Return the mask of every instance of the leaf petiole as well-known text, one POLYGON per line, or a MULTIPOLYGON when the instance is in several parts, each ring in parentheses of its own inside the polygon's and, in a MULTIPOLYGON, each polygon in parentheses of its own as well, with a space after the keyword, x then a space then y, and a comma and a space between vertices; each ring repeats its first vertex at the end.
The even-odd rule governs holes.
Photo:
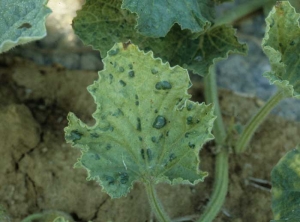
POLYGON ((224 204, 228 189, 228 158, 229 154, 227 149, 223 147, 222 146, 222 150, 218 153, 216 157, 215 174, 215 178, 213 190, 210 200, 204 212, 201 216, 198 222, 210 222, 214 220, 214 219, 220 211, 220 210, 223 205, 224 204))
POLYGON ((157 196, 155 188, 153 183, 149 182, 145 182, 144 184, 146 189, 146 191, 150 206, 156 217, 160 222, 171 222, 171 220, 168 215, 164 210, 157 196))
POLYGON ((219 104, 217 89, 216 77, 215 64, 210 69, 209 75, 204 78, 205 92, 205 97, 206 103, 214 103, 214 112, 217 117, 214 123, 213 130, 214 135, 217 146, 221 146, 221 151, 217 154, 216 159, 215 168, 214 185, 213 192, 211 196, 210 200, 205 210, 198 221, 199 222, 209 222, 213 221, 219 212, 225 200, 228 188, 228 159, 229 153, 224 144, 226 136, 226 133, 220 109, 219 104))
POLYGON ((279 90, 276 94, 271 97, 265 104, 250 120, 245 127, 241 135, 237 141, 235 147, 235 152, 237 153, 241 153, 245 151, 249 142, 252 137, 254 133, 270 112, 281 100, 287 97, 283 90, 279 90))

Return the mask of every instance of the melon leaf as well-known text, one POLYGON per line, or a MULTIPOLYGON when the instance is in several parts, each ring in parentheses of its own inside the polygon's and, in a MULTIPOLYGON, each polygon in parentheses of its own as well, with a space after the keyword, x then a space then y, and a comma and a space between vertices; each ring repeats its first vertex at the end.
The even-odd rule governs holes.
POLYGON ((2 0, 0 3, 0 54, 18 45, 27 43, 33 41, 38 40, 46 36, 45 20, 47 16, 51 11, 48 7, 45 6, 48 0, 2 0))
POLYGON ((272 185, 272 208, 274 216, 274 222, 280 221, 295 222, 300 221, 300 166, 300 145, 297 148, 289 152, 283 157, 279 161, 272 171, 271 175, 272 185))
POLYGON ((145 53, 132 44, 125 44, 119 43, 114 46, 103 60, 104 70, 99 73, 99 80, 87 88, 94 98, 97 108, 93 116, 96 121, 96 125, 88 126, 71 113, 68 117, 69 123, 65 130, 66 141, 81 149, 82 154, 76 166, 86 168, 89 174, 88 179, 95 179, 111 197, 116 198, 127 194, 135 181, 158 183, 164 181, 172 184, 181 183, 195 184, 203 179, 208 174, 199 170, 199 151, 202 145, 213 138, 211 131, 215 117, 212 105, 199 104, 188 100, 191 96, 186 92, 190 85, 190 80, 186 70, 178 66, 172 67, 167 63, 162 63, 161 59, 153 57, 153 52, 145 53))
POLYGON ((269 79, 270 83, 276 85, 285 91, 288 97, 300 98, 300 55, 299 57, 300 49, 300 31, 299 22, 300 14, 296 13, 295 8, 292 7, 288 1, 278 1, 276 5, 272 10, 266 20, 267 24, 265 36, 262 43, 263 49, 265 53, 269 58, 272 69, 272 71, 264 73, 264 76, 269 79))
POLYGON ((165 62, 169 62, 171 66, 178 65, 191 70, 196 73, 202 76, 206 76, 211 65, 220 60, 225 59, 232 53, 238 53, 245 54, 247 50, 246 45, 239 43, 235 35, 235 31, 232 27, 224 25, 211 28, 196 37, 194 34, 187 30, 183 30, 176 24, 164 38, 152 38, 144 36, 136 32, 134 28, 136 15, 132 14, 126 10, 121 10, 121 0, 114 1, 114 5, 103 0, 87 0, 85 4, 81 10, 77 12, 77 16, 73 21, 73 27, 76 33, 86 45, 92 45, 95 49, 99 50, 103 58, 107 51, 117 42, 127 42, 128 40, 137 45, 146 52, 150 50, 154 52, 155 57, 160 57, 165 62))
POLYGON ((142 34, 146 36, 153 37, 164 37, 175 23, 179 24, 182 29, 189 29, 192 33, 202 32, 210 26, 212 21, 214 17, 214 2, 210 0, 140 0, 123 0, 122 5, 122 9, 127 9, 132 12, 138 14, 137 20, 137 24, 136 29, 142 34))

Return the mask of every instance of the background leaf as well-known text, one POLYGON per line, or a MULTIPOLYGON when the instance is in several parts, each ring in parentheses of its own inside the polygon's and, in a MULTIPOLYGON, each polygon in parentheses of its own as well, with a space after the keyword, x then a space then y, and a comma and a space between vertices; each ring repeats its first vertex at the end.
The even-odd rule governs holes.
POLYGON ((0 53, 7 51, 12 48, 18 45, 30 42, 36 40, 40 39, 46 36, 45 20, 47 16, 51 11, 50 9, 45 6, 47 0, 7 0, 1 0, 0 3, 0 53))
POLYGON ((269 58, 272 69, 272 71, 264 73, 264 76, 268 78, 271 84, 274 84, 286 90, 287 94, 296 98, 300 98, 300 59, 299 55, 300 49, 300 39, 299 14, 295 12, 295 9, 286 1, 279 1, 270 13, 266 20, 267 24, 265 36, 262 43, 263 49, 265 53, 269 58))
POLYGON ((146 36, 153 37, 164 37, 175 23, 179 24, 182 29, 189 29, 193 33, 197 32, 201 32, 209 27, 214 17, 214 2, 210 0, 140 0, 123 0, 122 7, 123 9, 127 9, 134 13, 138 15, 136 30, 146 36))
POLYGON ((202 76, 207 75, 209 67, 216 61, 227 58, 229 53, 246 53, 247 49, 246 44, 240 44, 235 36, 235 32, 232 27, 223 25, 211 28, 201 35, 196 38, 190 31, 186 30, 182 31, 178 25, 175 25, 165 38, 149 38, 137 33, 134 27, 136 16, 125 10, 120 9, 121 5, 121 1, 115 1, 113 4, 103 0, 87 0, 81 11, 77 11, 77 16, 72 23, 76 34, 82 39, 84 43, 92 46, 100 51, 103 58, 106 52, 117 42, 126 42, 130 39, 133 43, 138 45, 141 50, 147 51, 152 50, 155 56, 161 58, 164 62, 168 61, 172 66, 179 65, 191 70, 202 76))
POLYGON ((300 221, 300 166, 300 147, 298 146, 297 148, 289 152, 283 157, 281 159, 272 171, 271 175, 272 185, 272 208, 274 215, 274 221, 281 221, 296 222, 300 221))
POLYGON ((187 71, 178 66, 170 67, 168 63, 162 63, 161 59, 154 59, 151 51, 146 54, 133 45, 120 43, 115 45, 108 53, 107 57, 103 59, 105 69, 99 73, 101 78, 87 89, 93 96, 97 105, 97 111, 92 115, 96 120, 96 124, 90 127, 83 123, 73 114, 68 114, 69 124, 65 130, 66 134, 66 140, 81 149, 82 155, 77 165, 86 168, 89 173, 89 179, 93 179, 100 183, 105 191, 112 197, 120 197, 128 193, 134 181, 151 182, 157 183, 163 181, 171 183, 185 183, 194 184, 204 179, 206 173, 199 171, 199 150, 205 142, 213 138, 211 133, 214 117, 211 105, 200 104, 187 100, 191 97, 187 92, 190 82, 187 71))

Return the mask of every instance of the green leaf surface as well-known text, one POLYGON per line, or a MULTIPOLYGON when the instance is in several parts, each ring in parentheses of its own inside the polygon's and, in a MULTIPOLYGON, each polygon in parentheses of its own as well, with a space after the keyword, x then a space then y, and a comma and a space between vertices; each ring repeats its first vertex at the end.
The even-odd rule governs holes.
POLYGON ((300 147, 298 146, 297 148, 287 153, 277 164, 272 171, 271 175, 272 185, 272 208, 273 212, 275 221, 300 222, 300 159, 300 147))
POLYGON ((264 76, 268 78, 271 84, 274 84, 286 91, 287 95, 297 98, 300 98, 300 55, 299 57, 300 49, 300 35, 299 18, 300 16, 290 4, 289 2, 283 1, 279 1, 270 13, 266 20, 267 24, 265 36, 262 43, 263 49, 265 53, 269 58, 272 69, 272 71, 264 73, 264 76))
POLYGON ((84 43, 92 46, 100 51, 103 58, 106 52, 117 42, 127 42, 129 39, 133 43, 139 46, 139 48, 145 51, 153 50, 155 57, 160 57, 164 62, 168 61, 172 66, 179 65, 191 70, 200 75, 204 76, 208 74, 209 67, 216 61, 227 58, 229 53, 246 53, 247 49, 246 44, 240 44, 235 36, 235 32, 232 27, 223 25, 217 27, 211 28, 205 33, 195 38, 194 34, 187 30, 182 31, 178 25, 175 25, 167 35, 166 37, 157 39, 146 37, 136 32, 134 25, 136 16, 125 10, 120 9, 121 1, 117 1, 112 4, 102 0, 87 0, 81 11, 77 11, 77 16, 73 22, 73 27, 77 35, 82 39, 84 43))
POLYGON ((213 19, 214 9, 214 2, 210 0, 140 0, 123 0, 122 7, 123 9, 127 9, 134 13, 138 14, 137 24, 136 29, 142 34, 146 36, 153 37, 164 37, 175 23, 179 24, 182 29, 189 29, 192 33, 202 32, 210 26, 213 19))
POLYGON ((152 52, 144 53, 132 44, 119 44, 114 46, 103 60, 104 70, 99 73, 99 80, 87 88, 92 95, 97 105, 97 109, 93 116, 97 123, 93 126, 88 126, 81 121, 72 113, 68 115, 69 125, 65 130, 66 140, 74 146, 80 148, 82 155, 76 166, 87 168, 89 179, 95 179, 112 198, 121 197, 128 193, 134 181, 157 183, 163 181, 171 183, 185 183, 194 184, 203 180, 207 174, 199 170, 199 150, 206 141, 213 139, 211 132, 214 119, 212 105, 199 104, 188 100, 191 96, 187 93, 190 83, 187 71, 178 66, 170 67, 168 63, 162 63, 161 59, 154 59, 152 52))
POLYGON ((12 48, 18 45, 27 43, 36 40, 40 39, 46 36, 45 20, 47 16, 51 11, 50 9, 45 6, 47 0, 1 0, 0 3, 0 53, 7 51, 12 48))

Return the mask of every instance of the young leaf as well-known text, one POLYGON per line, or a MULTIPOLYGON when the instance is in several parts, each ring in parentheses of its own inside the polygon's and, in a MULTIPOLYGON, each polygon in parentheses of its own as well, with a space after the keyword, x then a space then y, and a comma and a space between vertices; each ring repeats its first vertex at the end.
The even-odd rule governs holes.
POLYGON ((46 36, 45 19, 47 15, 52 11, 45 6, 47 0, 2 0, 0 3, 0 53, 7 51, 12 48, 18 45, 28 43, 28 42, 40 39, 46 36))
POLYGON ((299 55, 300 51, 300 34, 299 19, 300 15, 296 13, 294 8, 286 1, 278 1, 276 5, 272 10, 266 20, 267 24, 266 33, 262 43, 263 49, 266 54, 269 58, 272 67, 272 71, 267 72, 263 75, 268 78, 271 84, 274 84, 285 90, 288 95, 296 98, 300 98, 300 59, 299 55))
POLYGON ((188 100, 190 96, 187 92, 190 82, 187 71, 178 66, 170 67, 168 63, 162 63, 161 59, 153 59, 153 52, 143 53, 135 45, 118 43, 114 46, 103 60, 104 70, 99 73, 99 80, 87 88, 92 95, 97 105, 97 109, 93 116, 97 123, 93 126, 88 126, 82 122, 72 113, 68 115, 69 125, 65 130, 67 142, 81 149, 82 155, 76 165, 87 169, 89 175, 88 178, 96 180, 111 197, 121 197, 128 193, 134 181, 157 183, 163 181, 171 183, 185 183, 194 184, 203 180, 207 174, 199 170, 199 150, 205 142, 213 138, 211 131, 214 119, 212 105, 199 104, 188 100))
POLYGON ((289 152, 283 157, 279 161, 272 171, 271 175, 272 183, 272 208, 274 215, 274 222, 278 220, 279 221, 296 222, 300 221, 300 166, 300 145, 297 148, 289 152))
POLYGON ((211 24, 210 21, 212 21, 214 17, 213 15, 214 11, 214 2, 210 0, 176 0, 178 1, 170 0, 123 0, 122 7, 123 9, 127 9, 134 13, 138 15, 138 22, 136 27, 138 31, 144 35, 151 37, 164 37, 175 23, 178 23, 182 29, 188 29, 194 33, 201 32, 208 28, 211 24))
POLYGON ((224 25, 212 28, 195 39, 193 34, 187 30, 182 30, 177 24, 173 27, 166 37, 157 39, 147 37, 135 32, 134 25, 136 16, 125 10, 120 9, 122 1, 118 0, 112 4, 102 0, 87 0, 81 11, 77 11, 77 16, 73 22, 73 26, 76 33, 83 41, 86 44, 92 45, 96 49, 100 51, 103 58, 106 52, 113 46, 115 42, 126 42, 130 40, 141 48, 146 51, 152 50, 155 56, 162 58, 164 62, 168 61, 173 66, 177 64, 193 71, 202 76, 207 75, 209 67, 216 61, 227 58, 228 54, 233 53, 244 53, 248 50, 245 44, 240 44, 235 36, 234 28, 224 25), (94 18, 98 18, 96 22, 94 18))

